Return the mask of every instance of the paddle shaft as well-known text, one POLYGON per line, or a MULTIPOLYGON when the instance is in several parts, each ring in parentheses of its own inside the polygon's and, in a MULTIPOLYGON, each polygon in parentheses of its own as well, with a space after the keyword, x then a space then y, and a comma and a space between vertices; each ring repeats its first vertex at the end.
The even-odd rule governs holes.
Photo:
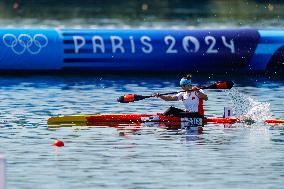
MULTIPOLYGON (((218 89, 217 84, 219 83, 215 83, 213 84, 212 84, 208 86, 204 86, 199 89, 218 89)), ((160 95, 162 96, 167 95, 174 94, 182 92, 187 92, 183 90, 183 91, 170 92, 166 93, 161 93, 160 95)), ((146 98, 150 98, 154 96, 153 95, 147 95, 149 96, 144 96, 143 95, 144 99, 146 98)), ((190 90, 188 91, 192 91, 194 90, 190 90)), ((227 88, 226 86, 225 88, 227 88)), ((229 87, 228 88, 229 90, 229 87)))
MULTIPOLYGON (((123 103, 127 103, 142 100, 148 98, 154 97, 154 95, 145 96, 141 95, 134 94, 130 94, 128 95, 122 96, 117 99, 117 101, 123 103)), ((224 81, 220 82, 217 82, 208 86, 202 87, 199 89, 231 89, 234 84, 232 81, 224 81)), ((175 92, 171 92, 159 94, 163 96, 164 95, 175 94, 181 92, 186 92, 184 91, 179 91, 175 92)), ((191 91, 193 91, 192 89, 191 91)))

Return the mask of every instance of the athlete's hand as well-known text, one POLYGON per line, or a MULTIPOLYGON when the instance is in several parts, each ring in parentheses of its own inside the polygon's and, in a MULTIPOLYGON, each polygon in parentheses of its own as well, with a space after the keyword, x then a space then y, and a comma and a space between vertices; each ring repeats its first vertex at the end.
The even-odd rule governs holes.
POLYGON ((158 98, 162 95, 160 93, 154 93, 151 95, 158 98))
POLYGON ((196 86, 193 86, 192 89, 192 91, 199 91, 201 89, 196 86))

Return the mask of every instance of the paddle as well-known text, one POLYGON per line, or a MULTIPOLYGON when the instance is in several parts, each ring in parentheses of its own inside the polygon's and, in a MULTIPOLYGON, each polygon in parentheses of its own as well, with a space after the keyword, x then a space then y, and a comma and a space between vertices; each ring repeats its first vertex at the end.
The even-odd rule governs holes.
MULTIPOLYGON (((153 95, 146 96, 134 94, 130 94, 122 96, 121 96, 116 100, 121 103, 127 103, 142 100, 144 99, 153 97, 153 95)), ((224 81, 220 82, 217 82, 212 84, 208 86, 201 87, 201 89, 231 89, 233 87, 234 83, 231 81, 224 81)), ((166 95, 173 94, 181 92, 185 92, 183 91, 179 91, 175 92, 172 92, 160 94, 162 95, 166 95)))

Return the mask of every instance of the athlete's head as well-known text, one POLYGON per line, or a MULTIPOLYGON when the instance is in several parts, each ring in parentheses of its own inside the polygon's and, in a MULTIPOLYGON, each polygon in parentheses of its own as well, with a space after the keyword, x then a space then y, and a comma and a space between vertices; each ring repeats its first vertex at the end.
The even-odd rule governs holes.
POLYGON ((180 81, 180 85, 182 88, 187 87, 191 88, 192 85, 191 82, 192 75, 190 74, 186 75, 184 78, 183 76, 181 80, 180 81))

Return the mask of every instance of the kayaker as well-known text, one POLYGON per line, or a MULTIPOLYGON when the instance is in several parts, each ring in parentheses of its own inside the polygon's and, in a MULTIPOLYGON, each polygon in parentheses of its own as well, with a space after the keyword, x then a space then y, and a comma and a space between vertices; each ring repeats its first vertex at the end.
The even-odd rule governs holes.
POLYGON ((153 95, 166 101, 182 101, 185 107, 185 110, 173 107, 172 106, 165 111, 164 114, 167 115, 183 117, 192 116, 196 115, 196 117, 200 117, 204 116, 204 112, 203 101, 207 101, 208 100, 208 96, 204 93, 204 91, 196 86, 193 86, 191 80, 193 75, 189 74, 187 76, 183 77, 180 81, 180 85, 184 92, 179 92, 178 94, 170 96, 168 95, 162 95, 159 93, 154 93, 153 95))

